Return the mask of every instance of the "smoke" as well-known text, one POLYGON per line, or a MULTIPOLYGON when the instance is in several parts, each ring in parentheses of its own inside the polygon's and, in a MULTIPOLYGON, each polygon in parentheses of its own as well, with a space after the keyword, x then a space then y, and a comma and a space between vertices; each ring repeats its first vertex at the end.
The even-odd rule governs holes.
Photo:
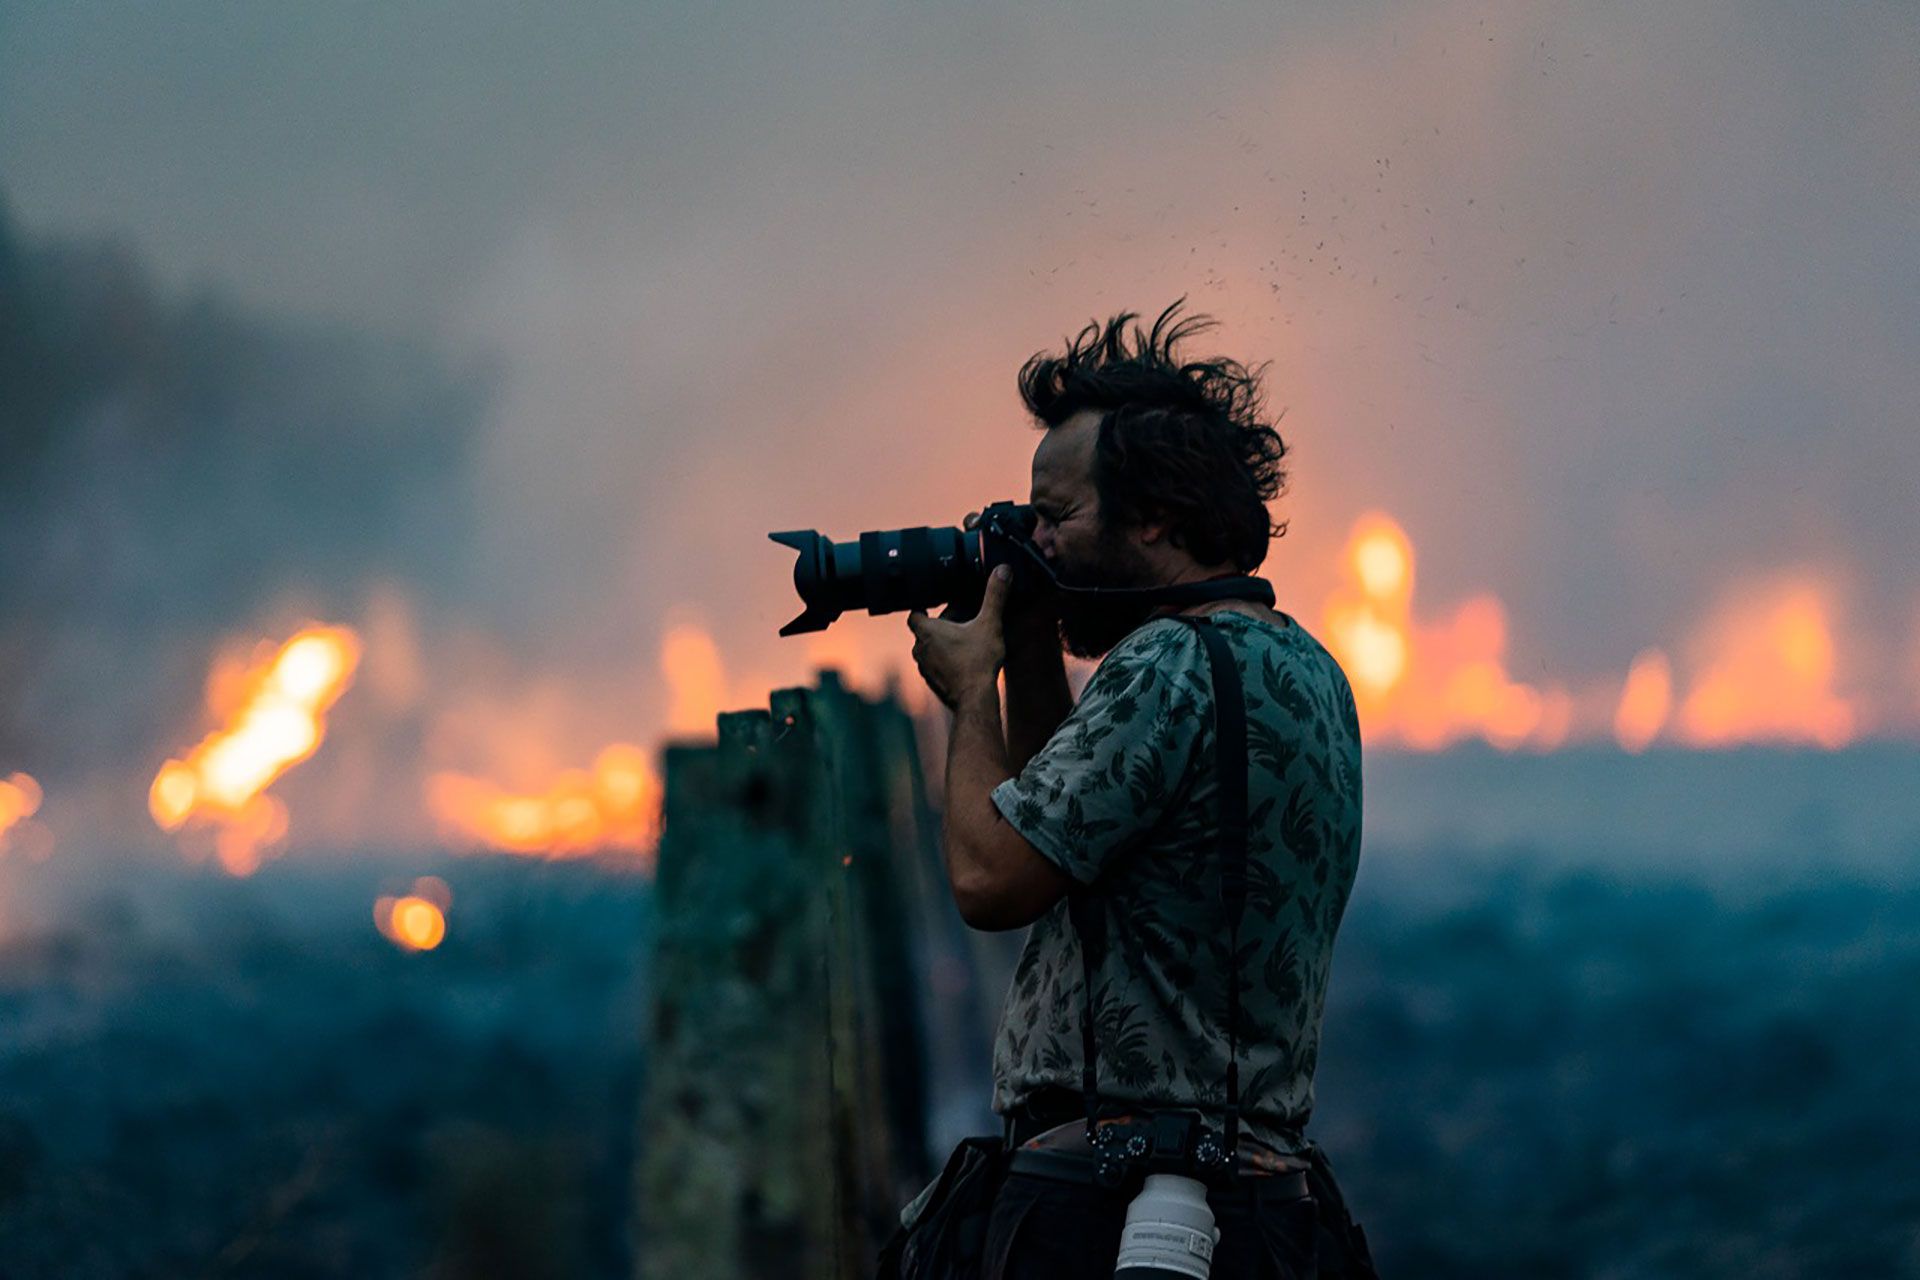
MULTIPOLYGON (((1262 362, 1295 457, 1289 533, 1267 561, 1284 606, 1309 619, 1337 585, 1340 547, 1359 512, 1390 511, 1421 550, 1421 600, 1438 617, 1485 593, 1504 601, 1511 679, 1542 688, 1618 681, 1649 646, 1679 653, 1725 585, 1792 570, 1846 586, 1837 683, 1911 701, 1920 443, 1916 330, 1916 15, 1899 5, 1824 11, 1547 3, 1125 9, 1096 17, 1020 6, 850 6, 851 23, 772 4, 666 14, 607 4, 553 20, 483 2, 457 28, 411 13, 248 13, 196 2, 103 22, 64 8, 8 18, 0 112, 45 126, 0 132, 0 165, 37 238, 4 249, 5 380, 0 749, 43 771, 175 750, 217 638, 335 612, 364 627, 369 590, 397 600, 419 651, 410 721, 379 734, 467 771, 587 768, 600 748, 684 721, 659 659, 676 627, 712 635, 727 699, 802 680, 821 657, 871 685, 907 661, 900 619, 848 619, 804 642, 774 636, 796 607, 774 528, 832 533, 952 520, 990 500, 1024 495, 1032 439, 1012 385, 1024 357, 1120 307, 1153 313, 1180 294, 1224 323, 1194 349, 1262 362), (58 248, 79 234, 131 236, 138 251, 58 248)), ((350 734, 364 689, 342 701, 335 733, 350 734)))
POLYGON ((457 371, 417 343, 247 313, 210 297, 182 302, 157 294, 133 251, 107 244, 40 243, 20 236, 0 205, 0 548, 0 755, 54 776, 154 762, 188 723, 219 640, 236 626, 340 608, 380 577, 402 578, 426 601, 464 596, 462 547, 472 516, 462 469, 487 388, 477 371, 457 371))
MULTIPOLYGON (((932 72, 940 19, 893 19, 871 73, 829 88, 823 74, 852 56, 798 44, 783 72, 702 126, 660 125, 713 160, 681 184, 583 185, 554 195, 471 280, 459 328, 507 354, 513 373, 487 431, 488 543, 530 619, 572 617, 571 643, 604 655, 660 636, 662 604, 701 609, 733 665, 792 671, 775 629, 792 608, 784 558, 759 542, 764 529, 814 526, 831 533, 952 519, 987 500, 1023 494, 1032 440, 1012 391, 1025 355, 1122 306, 1151 313, 1182 292, 1225 323, 1199 345, 1272 365, 1269 394, 1298 450, 1289 534, 1268 562, 1285 602, 1308 613, 1327 593, 1349 521, 1368 507, 1394 511, 1424 551, 1426 598, 1443 605, 1494 591, 1508 604, 1515 676, 1537 683, 1619 677, 1647 644, 1678 644, 1725 582, 1797 566, 1859 582, 1849 648, 1894 643, 1920 569, 1901 551, 1920 535, 1903 480, 1920 470, 1920 373, 1897 353, 1917 332, 1911 292, 1891 287, 1920 240, 1915 209, 1911 15, 1876 9, 1839 24, 1782 10, 1709 21, 1696 10, 1509 5, 1363 8, 1339 20, 1240 20, 1174 31, 1000 16, 963 65, 913 94, 907 69, 932 72)), ((861 632, 868 670, 905 648, 886 620, 861 632)), ((719 62, 762 58, 770 33, 748 28, 719 62)), ((623 175, 639 147, 604 141, 623 175)))

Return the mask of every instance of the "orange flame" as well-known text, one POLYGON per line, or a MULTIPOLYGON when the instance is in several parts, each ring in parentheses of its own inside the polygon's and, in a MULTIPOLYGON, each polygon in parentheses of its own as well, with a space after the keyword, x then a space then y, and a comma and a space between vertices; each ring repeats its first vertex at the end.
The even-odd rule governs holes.
POLYGON ((42 789, 32 777, 22 772, 17 772, 0 781, 0 851, 5 851, 9 845, 8 831, 30 818, 39 810, 43 797, 42 789))
POLYGON ((445 837, 459 845, 545 857, 571 857, 622 849, 650 856, 657 844, 662 796, 661 783, 645 752, 635 746, 618 742, 602 750, 590 771, 568 770, 541 793, 512 793, 490 781, 451 771, 434 775, 427 782, 427 803, 445 837))
POLYGON ((445 882, 436 877, 424 877, 415 881, 411 893, 401 896, 382 896, 376 899, 373 910, 374 921, 379 932, 403 950, 415 952, 430 950, 438 946, 447 934, 445 914, 451 904, 451 894, 445 882))
POLYGON ((1363 515, 1350 537, 1344 563, 1354 582, 1337 593, 1327 606, 1325 627, 1331 643, 1349 674, 1363 713, 1381 708, 1406 673, 1409 659, 1410 610, 1414 565, 1411 543, 1399 525, 1384 514, 1363 515))
POLYGON ((1672 705, 1672 672, 1666 655, 1657 648, 1648 648, 1636 656, 1630 668, 1614 719, 1615 736, 1622 748, 1631 753, 1641 752, 1656 738, 1667 722, 1672 705))
POLYGON ((1856 708, 1833 691, 1837 665, 1831 593, 1809 575, 1797 574, 1736 592, 1722 601, 1697 641, 1704 659, 1680 708, 1678 726, 1681 739, 1691 746, 1724 746, 1742 742, 1810 743, 1831 749, 1844 745, 1855 736, 1859 715, 1856 708))
POLYGON ((1507 626, 1505 607, 1492 595, 1477 596, 1460 606, 1451 620, 1434 628, 1416 623, 1412 606, 1416 564, 1410 538, 1392 517, 1375 511, 1357 520, 1342 560, 1347 580, 1328 600, 1322 625, 1330 648, 1349 674, 1364 728, 1370 739, 1434 750, 1466 736, 1478 736, 1502 748, 1551 749, 1566 738, 1572 723, 1572 699, 1561 689, 1540 690, 1511 680, 1504 666, 1507 626))
POLYGON ((265 788, 316 751, 324 735, 324 715, 349 685, 361 653, 357 635, 347 627, 309 626, 249 667, 219 663, 209 681, 209 705, 214 714, 227 720, 227 727, 208 735, 185 759, 168 759, 154 779, 149 792, 149 811, 162 830, 177 832, 193 821, 215 827, 215 849, 222 866, 232 874, 244 876, 258 868, 264 850, 284 839, 287 827, 286 808, 265 788))
POLYGON ((727 685, 721 654, 709 631, 690 623, 670 627, 661 641, 660 669, 669 689, 668 732, 675 736, 705 736, 713 734, 717 714, 726 707, 727 685))
POLYGON ((834 670, 849 688, 899 693, 899 667, 892 650, 896 642, 891 628, 906 629, 901 618, 872 618, 856 613, 842 618, 833 628, 800 636, 798 649, 787 649, 788 655, 802 655, 807 674, 794 673, 783 680, 778 673, 754 666, 732 674, 709 629, 692 618, 669 625, 662 638, 658 667, 669 694, 665 736, 682 741, 713 741, 718 714, 734 709, 766 705, 770 692, 784 684, 810 683, 820 669, 834 670))

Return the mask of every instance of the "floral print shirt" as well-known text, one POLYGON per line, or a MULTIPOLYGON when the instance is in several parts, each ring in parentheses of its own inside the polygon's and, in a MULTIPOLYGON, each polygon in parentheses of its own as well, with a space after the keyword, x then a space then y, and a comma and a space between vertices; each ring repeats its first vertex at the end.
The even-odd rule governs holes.
MULTIPOLYGON (((1191 625, 1161 617, 1138 627, 1106 655, 1057 733, 991 797, 1011 826, 1078 883, 1095 887, 1108 934, 1093 983, 1099 1093, 1108 1101, 1203 1107, 1217 1124, 1225 1102, 1228 931, 1219 893, 1218 803, 1212 685, 1206 650, 1191 625)), ((1361 759, 1357 713, 1348 680, 1331 654, 1295 622, 1282 626, 1231 608, 1206 615, 1223 633, 1241 671, 1248 727, 1248 896, 1241 926, 1239 1069, 1245 1134, 1285 1152, 1302 1152, 1334 940, 1357 870, 1361 835, 1361 759)), ((994 1110, 1004 1113, 1045 1085, 1081 1091, 1081 956, 1064 899, 1031 926, 1008 992, 994 1050, 994 1110)))

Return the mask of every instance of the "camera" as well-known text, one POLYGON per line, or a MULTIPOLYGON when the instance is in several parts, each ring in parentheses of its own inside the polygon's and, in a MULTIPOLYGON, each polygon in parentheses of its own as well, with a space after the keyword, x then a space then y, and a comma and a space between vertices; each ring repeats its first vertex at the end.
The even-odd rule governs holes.
POLYGON ((856 541, 834 542, 811 530, 770 533, 771 540, 797 550, 793 581, 806 609, 778 632, 782 636, 822 630, 847 611, 864 608, 871 616, 948 604, 951 618, 962 622, 977 613, 989 575, 1001 563, 1012 565, 1014 590, 1030 589, 1046 563, 1031 541, 1036 518, 1031 506, 1002 500, 985 508, 971 528, 927 526, 861 533, 856 541))
POLYGON ((1012 594, 1049 593, 1060 607, 1084 611, 1113 610, 1120 614, 1157 605, 1189 605, 1224 599, 1247 599, 1271 607, 1275 597, 1270 583, 1254 576, 1229 576, 1170 585, 1100 586, 1064 582, 1032 538, 1038 520, 1031 506, 1002 500, 985 507, 971 527, 919 527, 861 533, 855 541, 835 542, 810 529, 770 533, 769 538, 798 552, 792 580, 806 608, 778 632, 782 637, 824 629, 849 610, 865 609, 871 616, 947 604, 946 618, 963 623, 977 614, 990 573, 1002 563, 1012 567, 1012 594))
POLYGON ((1207 1280, 1219 1232, 1207 1200, 1207 1184, 1226 1175, 1232 1159, 1221 1137, 1207 1129, 1197 1111, 1168 1110, 1094 1128, 1090 1136, 1097 1159, 1096 1182, 1113 1189, 1144 1173, 1143 1185, 1127 1206, 1116 1266, 1116 1280, 1180 1277, 1207 1280))

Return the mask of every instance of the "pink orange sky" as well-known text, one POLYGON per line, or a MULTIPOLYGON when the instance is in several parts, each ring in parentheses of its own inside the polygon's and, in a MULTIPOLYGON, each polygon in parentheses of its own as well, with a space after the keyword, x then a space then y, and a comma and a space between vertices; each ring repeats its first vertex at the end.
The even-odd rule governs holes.
MULTIPOLYGON (((740 700, 833 659, 870 682, 908 663, 904 621, 849 619, 818 640, 776 638, 791 613, 790 556, 764 534, 809 525, 832 535, 956 519, 989 500, 1024 497, 1033 436, 1013 391, 1020 361, 1116 309, 1154 312, 1181 294, 1223 323, 1194 348, 1262 363, 1294 455, 1284 537, 1266 564, 1283 606, 1313 624, 1343 589, 1347 543, 1369 512, 1390 516, 1418 554, 1410 634, 1499 650, 1480 687, 1612 737, 1627 676, 1669 663, 1664 728, 1676 741, 1715 742, 1695 680, 1768 678, 1729 632, 1815 609, 1823 641, 1792 650, 1824 671, 1801 710, 1856 732, 1911 733, 1920 716, 1920 364, 1920 293, 1920 15, 1911 9, 1525 4, 851 6, 830 16, 786 5, 536 12, 485 0, 453 18, 399 4, 369 14, 188 3, 114 14, 60 6, 0 17, 0 117, 37 123, 0 133, 0 181, 21 222, 42 235, 111 235, 136 243, 170 290, 214 289, 260 309, 416 336, 499 373, 466 483, 483 518, 469 554, 483 591, 415 629, 472 661, 428 658, 468 725, 533 713, 550 740, 524 749, 566 768, 689 715, 657 664, 695 630, 711 639, 715 687, 740 700)), ((316 601, 315 615, 366 627, 362 599, 316 601)))

